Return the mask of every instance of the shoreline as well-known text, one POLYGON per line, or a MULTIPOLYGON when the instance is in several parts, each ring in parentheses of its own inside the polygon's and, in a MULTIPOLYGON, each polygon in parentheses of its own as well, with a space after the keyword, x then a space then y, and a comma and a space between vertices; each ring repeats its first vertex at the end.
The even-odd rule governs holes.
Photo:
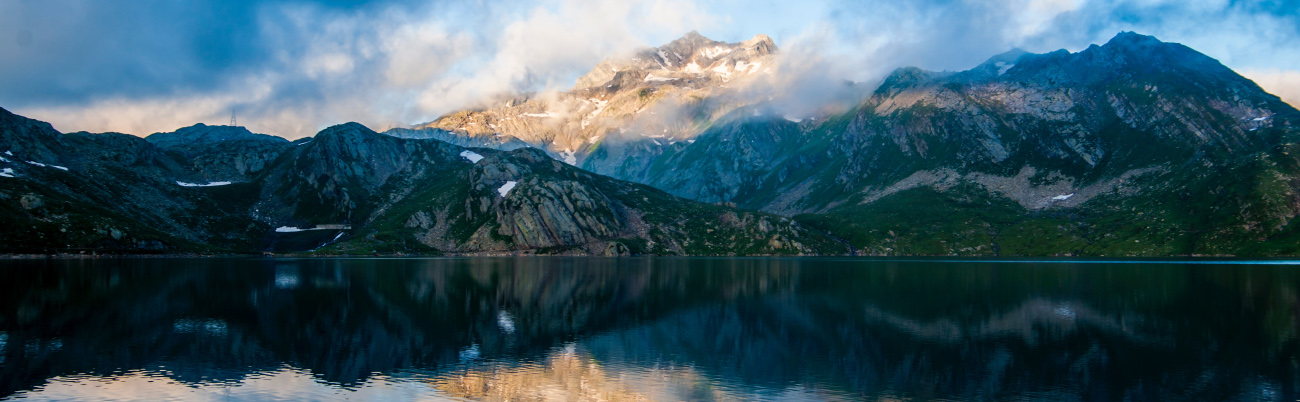
POLYGON ((985 263, 1148 263, 1231 263, 1254 262, 1267 263, 1290 262, 1300 265, 1300 256, 1255 256, 1209 255, 1141 256, 1077 256, 1067 255, 1045 256, 973 256, 951 255, 726 255, 661 255, 655 254, 612 256, 577 254, 537 254, 524 252, 486 252, 435 254, 419 253, 356 254, 248 253, 225 253, 215 254, 193 253, 106 253, 84 254, 60 253, 51 254, 29 253, 0 254, 0 260, 61 260, 84 259, 88 260, 109 259, 362 259, 381 258, 404 259, 467 258, 534 257, 601 258, 763 258, 852 259, 901 262, 920 261, 935 261, 985 263))

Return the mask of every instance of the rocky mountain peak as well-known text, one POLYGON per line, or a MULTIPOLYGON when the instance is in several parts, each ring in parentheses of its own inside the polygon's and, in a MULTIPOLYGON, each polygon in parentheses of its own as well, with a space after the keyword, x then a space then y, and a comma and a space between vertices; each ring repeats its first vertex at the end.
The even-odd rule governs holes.
POLYGON ((1121 32, 1101 47, 1094 45, 1078 54, 1083 62, 1096 63, 1130 64, 1132 68, 1149 71, 1168 71, 1172 69, 1183 69, 1200 73, 1233 73, 1213 58, 1178 43, 1164 42, 1152 36, 1143 35, 1132 32, 1121 32))
POLYGON ((742 46, 748 49, 752 49, 765 55, 775 52, 777 48, 773 40, 768 36, 764 34, 757 34, 751 39, 741 43, 742 46))
POLYGON ((710 46, 720 42, 715 41, 704 36, 694 30, 692 30, 680 38, 673 41, 659 48, 659 49, 688 50, 693 50, 701 47, 710 46))
POLYGON ((353 122, 348 122, 346 123, 338 124, 328 127, 317 134, 316 138, 321 139, 333 136, 339 136, 355 134, 373 134, 374 132, 367 127, 359 123, 353 122))
POLYGON ((317 134, 312 141, 302 147, 309 153, 316 153, 322 156, 347 160, 364 160, 373 157, 379 157, 381 154, 367 145, 372 140, 379 138, 387 138, 360 124, 353 122, 349 122, 328 127, 317 134))
POLYGON ((58 161, 58 155, 63 152, 66 145, 63 140, 63 135, 54 129, 49 123, 28 118, 14 114, 0 107, 0 158, 9 158, 51 162, 58 161))
POLYGON ((0 108, 0 124, 4 124, 5 127, 22 127, 24 131, 29 131, 38 132, 43 135, 50 136, 56 136, 59 134, 49 123, 27 118, 23 116, 17 115, 3 108, 0 108))
POLYGON ((1124 31, 1119 33, 1107 42, 1105 46, 1153 46, 1165 43, 1152 36, 1139 34, 1131 31, 1124 31))
POLYGON ((997 79, 1012 72, 1013 68, 1020 64, 1022 56, 1033 55, 1033 54, 1018 48, 991 57, 984 62, 973 69, 955 74, 961 78, 967 80, 980 80, 997 79))
POLYGON ((651 155, 692 139, 708 126, 689 123, 683 116, 718 118, 752 101, 738 101, 736 88, 742 88, 771 73, 778 50, 770 36, 760 34, 742 42, 730 43, 711 39, 693 31, 663 46, 643 48, 624 55, 607 59, 578 79, 572 90, 536 96, 525 94, 499 98, 492 107, 449 113, 432 122, 417 126, 412 130, 394 129, 385 134, 406 138, 435 138, 463 146, 515 149, 525 145, 536 147, 569 164, 596 170, 603 169, 587 164, 588 157, 603 147, 614 150, 595 157, 593 164, 611 164, 631 157, 618 153, 635 148, 638 155, 651 155))
POLYGON ((916 67, 902 67, 895 70, 883 80, 877 91, 880 93, 888 93, 917 85, 928 81, 941 73, 932 72, 916 67))
POLYGON ((253 133, 243 126, 229 126, 221 125, 211 126, 199 123, 192 126, 181 128, 169 133, 155 133, 148 136, 146 140, 161 148, 169 148, 211 145, 229 141, 253 141, 273 143, 288 143, 286 139, 270 135, 253 133))
POLYGON ((596 66, 593 70, 579 79, 573 90, 580 90, 610 85, 617 80, 620 72, 629 77, 652 83, 669 84, 675 81, 716 77, 726 81, 737 75, 747 75, 759 72, 765 58, 778 50, 770 37, 761 33, 744 42, 730 43, 712 40, 693 30, 682 37, 660 47, 642 49, 629 57, 609 59, 596 66))

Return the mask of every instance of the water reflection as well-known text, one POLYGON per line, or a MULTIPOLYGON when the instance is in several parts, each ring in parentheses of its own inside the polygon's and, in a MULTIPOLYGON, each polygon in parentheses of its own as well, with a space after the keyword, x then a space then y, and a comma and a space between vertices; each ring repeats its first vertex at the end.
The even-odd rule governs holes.
POLYGON ((0 265, 0 398, 132 400, 169 398, 239 400, 293 399, 674 400, 847 400, 870 399, 1098 400, 1295 400, 1300 383, 1295 336, 1300 280, 1290 266, 903 262, 819 259, 554 259, 322 260, 190 260, 4 261, 0 265))

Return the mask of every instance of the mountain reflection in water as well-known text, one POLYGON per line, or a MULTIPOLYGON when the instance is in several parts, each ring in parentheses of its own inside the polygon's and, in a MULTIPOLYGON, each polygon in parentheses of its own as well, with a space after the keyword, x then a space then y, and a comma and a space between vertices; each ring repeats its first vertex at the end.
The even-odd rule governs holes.
POLYGON ((1047 400, 1295 400, 1300 386, 1296 338, 1300 277, 1287 265, 997 263, 831 259, 623 258, 477 258, 469 259, 351 259, 329 260, 215 259, 23 260, 0 263, 0 398, 61 399, 316 400, 375 399, 574 400, 810 400, 910 399, 1047 400))

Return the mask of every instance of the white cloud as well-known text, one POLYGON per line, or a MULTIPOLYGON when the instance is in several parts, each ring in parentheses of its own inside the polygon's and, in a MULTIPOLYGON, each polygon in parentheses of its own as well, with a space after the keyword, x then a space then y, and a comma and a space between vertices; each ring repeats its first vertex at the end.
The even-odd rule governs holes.
MULTIPOLYGON (((782 81, 772 85, 809 89, 791 98, 812 101, 819 91, 844 79, 871 83, 898 67, 913 65, 936 70, 964 70, 1015 46, 1039 53, 1064 48, 1075 51, 1105 41, 1120 30, 1131 30, 1186 44, 1237 69, 1294 104, 1296 100, 1295 66, 1300 64, 1300 29, 1297 16, 1260 12, 1252 2, 1148 0, 970 0, 936 2, 848 1, 751 3, 734 0, 704 3, 687 0, 643 0, 608 2, 574 0, 507 3, 473 2, 430 3, 417 7, 335 9, 294 3, 261 5, 256 11, 257 40, 271 50, 269 61, 214 78, 215 84, 160 93, 94 93, 71 104, 3 105, 17 113, 52 122, 59 130, 118 131, 143 135, 198 123, 225 124, 232 109, 251 130, 293 138, 311 135, 329 125, 355 120, 378 130, 426 121, 504 93, 568 89, 577 77, 605 58, 643 46, 662 44, 690 30, 726 33, 719 40, 740 41, 758 33, 772 34, 780 47, 798 59, 775 66, 782 81)), ((155 67, 191 71, 195 61, 181 58, 175 65, 155 67)), ((168 52, 186 38, 158 38, 168 52)))
POLYGON ((200 122, 225 125, 232 110, 237 112, 241 123, 255 131, 295 138, 311 135, 327 126, 354 120, 378 130, 426 121, 502 93, 568 89, 579 75, 610 55, 648 45, 643 37, 671 37, 714 22, 707 12, 688 0, 650 0, 594 3, 580 0, 554 0, 539 3, 494 27, 475 26, 477 31, 456 30, 467 24, 452 19, 459 15, 494 13, 510 18, 512 14, 481 4, 459 4, 454 11, 437 5, 415 10, 400 8, 352 13, 299 4, 269 6, 259 11, 260 35, 276 51, 270 67, 249 72, 218 90, 142 97, 110 96, 75 105, 13 108, 19 113, 51 122, 62 130, 117 131, 140 135, 170 130, 200 122))
POLYGON ((1278 96, 1294 107, 1300 108, 1300 70, 1285 70, 1273 69, 1267 70, 1245 69, 1238 72, 1244 76, 1254 81, 1258 84, 1265 90, 1270 93, 1278 96))
POLYGON ((1027 37, 1040 34, 1050 29, 1057 18, 1062 14, 1077 10, 1082 4, 1082 0, 1016 0, 997 3, 1007 7, 1011 12, 1012 18, 1006 22, 1007 29, 1003 34, 1009 37, 1027 37))
POLYGON ((489 46, 495 50, 472 74, 450 77, 434 82, 422 91, 418 104, 427 119, 496 95, 513 92, 567 89, 573 85, 577 77, 607 57, 649 45, 642 38, 649 36, 679 35, 695 27, 711 25, 712 17, 691 2, 665 0, 630 2, 592 2, 577 0, 563 0, 534 7, 524 18, 503 25, 499 36, 489 46))

